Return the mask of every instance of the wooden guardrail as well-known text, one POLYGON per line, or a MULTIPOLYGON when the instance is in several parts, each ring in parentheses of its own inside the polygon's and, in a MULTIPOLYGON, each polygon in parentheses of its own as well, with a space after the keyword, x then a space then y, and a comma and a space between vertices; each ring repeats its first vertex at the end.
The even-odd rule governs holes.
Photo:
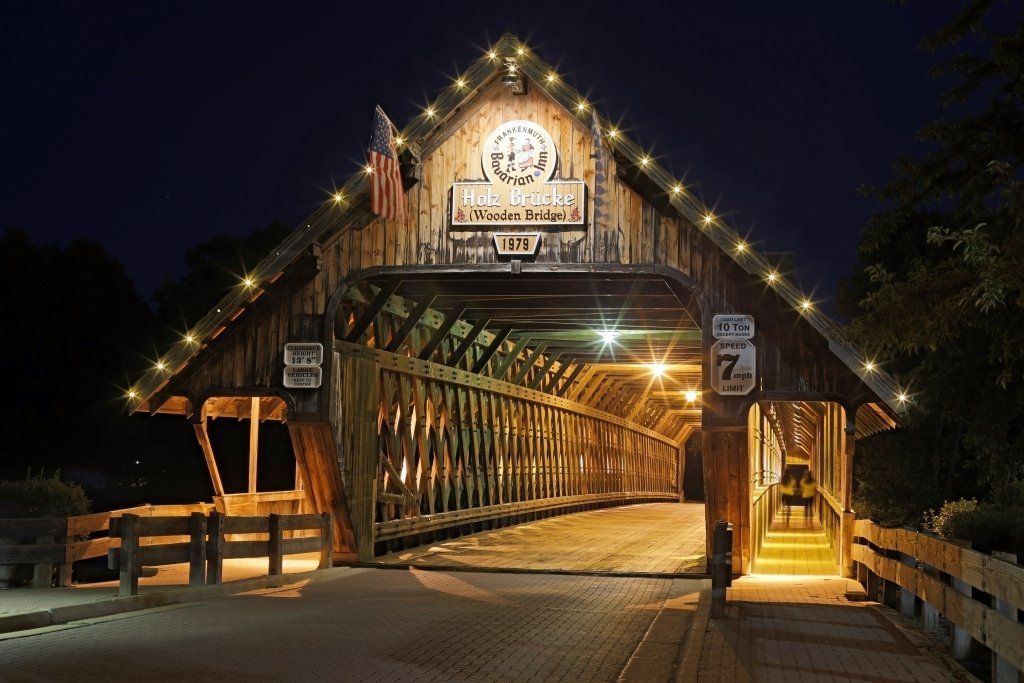
POLYGON ((882 528, 866 519, 855 522, 852 555, 857 571, 857 577, 867 588, 869 596, 900 607, 904 614, 912 617, 920 603, 925 629, 938 630, 941 617, 952 625, 952 649, 955 657, 966 657, 972 638, 991 650, 996 660, 993 667, 995 681, 1018 680, 1017 676, 1024 668, 1024 627, 1019 616, 1024 604, 1024 568, 1016 564, 1014 556, 991 556, 912 530, 882 528))
POLYGON ((207 512, 213 508, 213 504, 197 503, 181 505, 143 505, 125 509, 64 518, 36 518, 0 519, 0 566, 28 564, 34 565, 32 587, 51 587, 55 566, 57 569, 57 582, 59 586, 70 586, 73 562, 105 556, 116 539, 112 540, 108 533, 110 521, 124 514, 133 514, 143 517, 177 515, 187 515, 193 512, 207 512))
POLYGON ((208 517, 200 512, 184 517, 141 517, 129 513, 111 521, 111 536, 120 538, 120 547, 108 550, 108 566, 119 571, 119 596, 137 595, 141 567, 189 563, 189 586, 221 583, 223 579, 223 561, 227 559, 268 557, 268 574, 277 575, 283 573, 283 556, 320 551, 320 569, 332 566, 333 530, 333 513, 256 516, 227 516, 213 510, 208 517), (266 540, 227 540, 227 534, 266 535, 266 540), (285 538, 286 532, 318 531, 319 535, 285 538), (164 538, 165 542, 144 544, 143 539, 164 538))

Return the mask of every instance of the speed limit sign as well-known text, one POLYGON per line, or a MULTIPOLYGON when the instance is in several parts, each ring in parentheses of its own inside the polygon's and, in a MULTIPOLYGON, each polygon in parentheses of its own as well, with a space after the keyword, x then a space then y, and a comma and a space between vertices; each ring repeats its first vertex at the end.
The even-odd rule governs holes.
POLYGON ((748 340, 719 340, 710 349, 710 369, 711 385, 716 392, 722 395, 746 395, 756 387, 756 347, 748 340))

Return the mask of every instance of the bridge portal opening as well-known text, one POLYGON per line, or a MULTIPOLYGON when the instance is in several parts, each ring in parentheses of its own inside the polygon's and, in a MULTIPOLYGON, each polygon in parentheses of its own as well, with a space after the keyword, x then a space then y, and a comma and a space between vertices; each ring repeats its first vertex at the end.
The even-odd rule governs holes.
POLYGON ((704 573, 706 566, 704 505, 684 502, 685 442, 701 428, 701 319, 691 291, 675 279, 640 269, 498 263, 455 269, 421 267, 375 271, 349 283, 338 303, 334 332, 340 395, 336 397, 343 478, 361 559, 394 562, 574 569, 704 573))

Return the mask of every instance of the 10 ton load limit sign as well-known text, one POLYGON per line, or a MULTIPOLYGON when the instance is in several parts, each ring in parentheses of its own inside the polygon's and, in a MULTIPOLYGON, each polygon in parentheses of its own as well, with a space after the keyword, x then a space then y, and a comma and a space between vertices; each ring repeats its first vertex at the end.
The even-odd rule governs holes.
POLYGON ((712 332, 716 340, 710 351, 710 372, 712 388, 721 395, 746 395, 756 387, 756 348, 750 340, 754 333, 754 320, 752 316, 744 315, 714 315, 712 332))

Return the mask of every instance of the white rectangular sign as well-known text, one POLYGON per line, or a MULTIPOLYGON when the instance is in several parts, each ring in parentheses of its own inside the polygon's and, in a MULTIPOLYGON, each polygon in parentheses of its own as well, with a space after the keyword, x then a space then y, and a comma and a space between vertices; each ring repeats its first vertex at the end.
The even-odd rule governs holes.
POLYGON ((756 355, 756 347, 748 340, 719 340, 710 348, 710 375, 712 387, 721 395, 747 395, 755 388, 757 382, 756 355))
POLYGON ((749 315, 715 315, 713 318, 713 325, 712 334, 715 339, 752 339, 755 332, 755 325, 753 316, 749 315))
POLYGON ((323 345, 320 343, 286 343, 284 349, 284 362, 286 366, 318 366, 322 364, 323 360, 323 345))
POLYGON ((494 240, 498 255, 503 256, 531 256, 535 255, 540 242, 541 237, 539 233, 494 233, 494 240))
POLYGON ((295 389, 309 389, 320 388, 322 381, 322 369, 318 367, 286 366, 284 369, 284 387, 295 389))

